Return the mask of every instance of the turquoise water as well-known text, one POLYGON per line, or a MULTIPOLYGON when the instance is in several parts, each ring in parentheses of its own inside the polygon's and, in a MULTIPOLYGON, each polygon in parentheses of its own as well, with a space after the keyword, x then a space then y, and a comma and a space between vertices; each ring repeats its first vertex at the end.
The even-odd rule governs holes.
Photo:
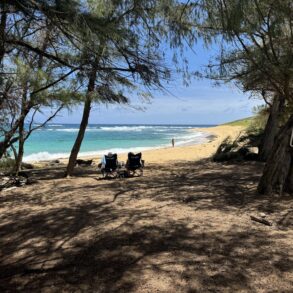
MULTIPOLYGON (((149 149, 165 147, 171 145, 171 139, 175 138, 175 146, 193 143, 201 143, 206 140, 208 134, 197 131, 192 131, 192 128, 199 127, 208 127, 212 125, 94 125, 92 124, 88 126, 82 146, 80 151, 80 155, 100 155, 110 151, 120 153, 131 151, 135 152, 149 149)), ((24 160, 28 161, 41 160, 48 160, 62 157, 68 157, 77 134, 79 125, 77 124, 50 124, 45 127, 34 132, 28 140, 25 146, 25 155, 24 160)))

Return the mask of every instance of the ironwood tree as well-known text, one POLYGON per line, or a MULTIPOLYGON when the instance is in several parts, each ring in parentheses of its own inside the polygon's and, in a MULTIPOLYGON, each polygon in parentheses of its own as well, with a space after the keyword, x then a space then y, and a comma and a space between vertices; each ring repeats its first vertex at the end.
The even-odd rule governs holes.
POLYGON ((188 37, 190 42, 195 40, 192 30, 178 26, 186 7, 176 1, 107 1, 106 7, 104 1, 85 1, 88 5, 86 10, 91 20, 80 38, 84 38, 80 45, 80 51, 84 52, 82 62, 89 65, 83 65, 82 75, 86 76, 87 82, 82 119, 78 133, 69 158, 66 175, 72 175, 75 164, 87 126, 91 108, 93 102, 114 103, 126 103, 130 100, 123 94, 123 89, 133 87, 138 84, 150 94, 149 88, 162 88, 162 80, 169 78, 170 72, 163 59, 164 55, 160 49, 162 39, 167 39, 171 48, 182 48, 182 37, 188 37), (99 29, 102 25, 103 30, 99 29))
POLYGON ((152 86, 157 88, 162 86, 161 80, 169 77, 169 69, 164 65, 163 58, 164 54, 160 49, 161 39, 167 39, 170 48, 183 48, 185 43, 193 43, 196 37, 189 24, 183 23, 180 19, 189 17, 191 11, 187 5, 176 0, 144 1, 79 1, 75 0, 67 1, 38 1, 28 0, 22 1, 6 0, 1 2, 0 13, 0 58, 2 83, 0 104, 2 113, 8 113, 6 108, 14 106, 16 112, 22 113, 21 119, 14 119, 13 125, 6 123, 4 135, 0 142, 0 157, 4 154, 8 147, 20 138, 17 132, 22 132, 23 117, 27 117, 34 104, 24 107, 24 95, 14 90, 7 91, 9 76, 17 73, 11 65, 17 53, 27 59, 34 58, 38 61, 37 68, 43 65, 58 68, 55 72, 55 76, 48 77, 44 75, 41 83, 28 91, 30 97, 47 97, 46 103, 53 95, 46 95, 47 91, 53 93, 59 86, 70 90, 71 85, 70 81, 75 80, 79 87, 75 94, 80 98, 77 102, 84 104, 84 111, 80 129, 70 157, 67 173, 71 174, 83 138, 91 107, 93 102, 128 102, 127 98, 123 93, 123 89, 140 85, 148 91, 152 86), (51 32, 45 43, 35 41, 40 33, 49 28, 51 32))
MULTIPOLYGON (((293 14, 293 2, 288 0, 278 0, 274 1, 268 0, 209 0, 200 2, 201 22, 196 24, 207 38, 211 38, 220 43, 221 52, 218 57, 219 64, 213 67, 218 73, 218 78, 227 81, 235 81, 250 90, 259 89, 273 94, 272 109, 275 117, 281 116, 284 125, 278 129, 277 133, 269 138, 273 142, 258 188, 258 192, 269 194, 275 191, 280 192, 284 191, 293 192, 292 174, 293 170, 293 151, 289 143, 293 125, 292 121, 293 85, 292 79, 293 51, 293 24, 292 20, 293 14)), ((266 94, 261 96, 265 98, 266 94)))

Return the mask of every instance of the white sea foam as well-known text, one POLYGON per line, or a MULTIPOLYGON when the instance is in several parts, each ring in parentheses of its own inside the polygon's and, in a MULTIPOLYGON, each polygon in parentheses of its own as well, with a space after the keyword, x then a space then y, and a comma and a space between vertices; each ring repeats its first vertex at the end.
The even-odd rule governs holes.
MULTIPOLYGON (((55 129, 50 128, 45 130, 52 131, 65 132, 69 132, 74 133, 79 131, 79 128, 71 128, 55 129)), ((85 132, 95 132, 99 131, 99 129, 93 128, 89 128, 85 130, 87 131, 85 132)))
MULTIPOLYGON (((95 151, 81 152, 79 154, 80 157, 85 156, 100 156, 104 154, 109 152, 121 154, 122 153, 126 153, 130 151, 135 152, 139 152, 152 149, 157 149, 166 147, 170 147, 171 143, 170 142, 171 138, 175 138, 175 146, 178 146, 202 143, 206 141, 209 134, 204 132, 196 131, 189 131, 175 134, 166 133, 165 140, 165 144, 161 144, 156 146, 150 147, 144 147, 122 148, 112 148, 95 151)), ((52 153, 45 151, 31 154, 24 157, 24 161, 30 162, 48 160, 52 160, 60 158, 69 158, 69 153, 62 152, 58 153, 52 153)), ((116 128, 116 131, 129 131, 129 128, 132 129, 135 127, 139 129, 144 129, 148 127, 158 127, 156 126, 113 126, 115 127, 110 127, 111 129, 116 128)), ((53 131, 77 132, 79 128, 66 128, 64 129, 50 129, 53 131)), ((97 128, 87 129, 90 131, 100 131, 101 129, 97 128)), ((167 127, 168 126, 162 126, 167 127)))
MULTIPOLYGON (((135 153, 153 149, 158 149, 163 147, 167 147, 164 145, 160 145, 162 146, 152 147, 144 147, 122 148, 117 148, 107 149, 96 151, 81 152, 79 153, 79 157, 97 156, 100 156, 106 154, 110 152, 119 154, 124 153, 133 152, 135 153)), ((37 153, 31 154, 24 157, 24 162, 31 162, 44 161, 57 159, 64 158, 68 158, 70 154, 68 153, 55 153, 43 152, 39 152, 37 153)))
POLYGON ((35 153, 25 156, 23 160, 25 162, 34 162, 38 161, 51 160, 61 158, 65 158, 69 157, 69 154, 65 153, 57 153, 41 152, 37 152, 39 153, 35 153))
POLYGON ((171 135, 167 135, 171 138, 175 138, 175 145, 180 145, 180 146, 184 145, 195 144, 199 144, 205 142, 209 134, 207 133, 196 131, 198 132, 189 132, 187 135, 186 133, 175 137, 171 135))
POLYGON ((60 129, 47 129, 51 131, 66 132, 78 132, 79 130, 79 128, 64 128, 60 129))
POLYGON ((154 129, 157 131, 162 132, 167 130, 170 129, 176 130, 177 129, 189 129, 194 127, 188 126, 175 126, 159 125, 155 126, 141 125, 134 125, 132 126, 101 126, 99 129, 103 131, 135 131, 139 132, 143 130, 150 129, 154 129))
MULTIPOLYGON (((89 132, 96 131, 117 132, 140 132, 144 130, 150 129, 150 130, 154 129, 158 132, 163 132, 168 130, 189 129, 194 127, 176 126, 137 126, 133 125, 135 126, 100 126, 102 127, 96 126, 91 126, 87 127, 86 131, 89 132)), ((64 126, 60 124, 50 124, 47 126, 51 127, 55 127, 53 128, 48 128, 38 129, 41 130, 49 131, 70 132, 78 132, 80 128, 61 128, 64 126), (58 127, 57 129, 55 128, 58 127)))
POLYGON ((105 131, 141 131, 145 129, 151 129, 154 127, 152 126, 111 126, 111 127, 106 126, 104 127, 100 127, 100 130, 105 131))
MULTIPOLYGON (((146 128, 142 127, 137 127, 119 126, 115 126, 113 127, 99 127, 101 128, 93 127, 88 127, 86 130, 86 132, 97 131, 105 131, 109 132, 114 131, 141 131, 146 128)), ((79 128, 68 128, 54 129, 50 129, 50 128, 46 130, 48 130, 52 131, 52 130, 56 131, 65 132, 75 132, 79 131, 79 128)))

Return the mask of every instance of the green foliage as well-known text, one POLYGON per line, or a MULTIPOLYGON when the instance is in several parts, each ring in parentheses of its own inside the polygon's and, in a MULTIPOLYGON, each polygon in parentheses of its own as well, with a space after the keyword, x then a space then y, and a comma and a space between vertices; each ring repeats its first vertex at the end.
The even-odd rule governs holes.
POLYGON ((244 91, 249 91, 253 95, 263 98, 266 100, 276 96, 279 99, 284 99, 286 102, 286 107, 292 107, 293 99, 292 93, 293 77, 292 73, 293 67, 292 57, 293 53, 293 46, 292 48, 293 37, 292 33, 293 29, 292 15, 293 7, 292 1, 288 0, 278 0, 274 1, 266 0, 227 0, 223 1, 213 0, 200 1, 204 12, 202 16, 201 26, 203 34, 208 38, 212 37, 219 42, 221 42, 220 51, 216 59, 212 61, 207 72, 208 76, 218 81, 221 80, 227 82, 233 81, 244 91))
POLYGON ((15 160, 11 158, 3 158, 1 159, 0 160, 0 171, 3 172, 11 171, 14 168, 15 164, 15 160))
POLYGON ((250 127, 251 124, 254 123, 255 119, 255 117, 248 117, 250 118, 246 118, 238 120, 237 120, 230 122, 224 124, 224 125, 235 126, 242 126, 246 128, 250 127))
POLYGON ((252 128, 248 128, 244 134, 240 137, 239 137, 238 141, 243 144, 247 147, 259 147, 260 144, 263 137, 264 131, 264 129, 251 127, 252 128))
POLYGON ((238 161, 236 162, 243 161, 249 161, 258 159, 258 155, 250 150, 257 145, 255 134, 244 133, 233 141, 228 137, 221 143, 216 152, 213 156, 213 161, 217 162, 238 161))
MULTIPOLYGON (((170 79, 170 70, 164 61, 165 56, 160 43, 164 40, 174 49, 178 49, 182 53, 187 43, 193 44, 195 37, 192 31, 191 19, 193 21, 192 6, 173 0, 111 1, 99 0, 39 1, 26 0, 20 4, 16 1, 6 1, 0 7, 0 17, 10 19, 2 24, 0 33, 5 51, 0 54, 0 63, 10 64, 11 72, 2 72, 4 67, 0 67, 1 72, 0 105, 0 129, 5 135, 0 143, 0 157, 18 136, 16 133, 21 130, 24 121, 31 117, 44 108, 69 107, 78 104, 89 98, 98 103, 129 103, 129 93, 149 100, 151 88, 163 89, 162 80, 170 79), (88 81, 93 72, 96 77, 90 94, 88 94, 88 81)), ((186 63, 181 62, 183 77, 188 79, 188 67, 186 63)))
POLYGON ((264 130, 269 116, 269 112, 270 110, 268 106, 266 105, 262 105, 257 107, 256 106, 253 110, 254 114, 254 123, 252 124, 252 128, 259 129, 260 129, 264 130))
POLYGON ((255 109, 255 116, 239 120, 224 124, 225 125, 236 126, 240 126, 245 127, 245 131, 243 131, 233 142, 229 136, 221 143, 212 159, 217 162, 232 161, 245 161, 258 160, 258 154, 250 150, 254 150, 259 147, 263 138, 265 125, 266 125, 267 113, 267 108, 262 106, 255 109))

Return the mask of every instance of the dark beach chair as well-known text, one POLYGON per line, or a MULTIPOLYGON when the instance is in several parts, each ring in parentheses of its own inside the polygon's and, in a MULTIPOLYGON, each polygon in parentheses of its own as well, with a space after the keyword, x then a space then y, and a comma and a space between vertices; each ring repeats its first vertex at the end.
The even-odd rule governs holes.
POLYGON ((126 168, 129 176, 142 176, 143 174, 144 162, 145 161, 140 158, 142 158, 142 154, 141 153, 135 154, 131 152, 129 153, 128 154, 128 159, 126 164, 126 168))
POLYGON ((110 156, 105 155, 106 165, 105 163, 105 168, 101 170, 104 177, 109 177, 116 178, 118 175, 117 168, 118 170, 118 165, 117 154, 114 154, 110 156))

